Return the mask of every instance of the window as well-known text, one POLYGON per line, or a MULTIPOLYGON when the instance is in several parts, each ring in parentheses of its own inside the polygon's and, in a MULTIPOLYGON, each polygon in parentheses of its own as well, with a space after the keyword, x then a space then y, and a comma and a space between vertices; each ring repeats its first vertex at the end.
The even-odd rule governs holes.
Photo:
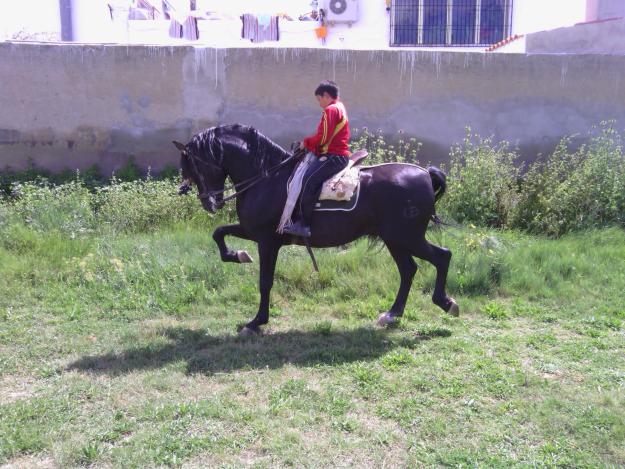
POLYGON ((391 46, 414 46, 418 45, 439 46, 481 46, 490 45, 500 41, 510 35, 511 27, 512 0, 393 0, 391 11, 391 46))

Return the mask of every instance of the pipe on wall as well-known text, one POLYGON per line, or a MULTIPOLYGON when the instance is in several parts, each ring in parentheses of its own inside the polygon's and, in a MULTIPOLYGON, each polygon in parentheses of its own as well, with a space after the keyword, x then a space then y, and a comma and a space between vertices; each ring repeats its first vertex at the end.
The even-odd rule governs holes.
POLYGON ((61 23, 61 41, 73 41, 72 11, 72 0, 59 0, 60 15, 61 23))

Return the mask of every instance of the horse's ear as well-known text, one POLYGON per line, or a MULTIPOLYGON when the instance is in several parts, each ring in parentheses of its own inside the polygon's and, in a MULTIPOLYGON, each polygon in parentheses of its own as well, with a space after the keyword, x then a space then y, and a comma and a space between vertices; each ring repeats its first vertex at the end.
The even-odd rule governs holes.
POLYGON ((175 141, 171 142, 175 145, 178 150, 182 152, 183 151, 186 149, 186 146, 183 144, 179 142, 175 141))

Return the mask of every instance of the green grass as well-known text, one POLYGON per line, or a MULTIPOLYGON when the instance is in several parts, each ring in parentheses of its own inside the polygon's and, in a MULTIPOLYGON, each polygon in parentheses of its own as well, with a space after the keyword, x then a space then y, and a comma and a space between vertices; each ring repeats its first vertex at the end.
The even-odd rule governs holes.
MULTIPOLYGON (((376 316, 390 306, 398 286, 398 275, 389 253, 360 241, 344 249, 317 250, 321 272, 315 275, 303 248, 291 247, 282 250, 272 296, 272 319, 264 337, 238 338, 235 327, 253 317, 257 307, 257 264, 222 264, 211 236, 211 222, 199 221, 154 227, 150 232, 91 230, 76 236, 65 230, 39 230, 14 222, 0 229, 0 462, 21 466, 162 467, 417 467, 421 466, 484 467, 617 467, 625 464, 625 232, 612 229, 569 235, 557 240, 469 228, 433 231, 429 239, 454 251, 448 286, 463 311, 458 319, 447 316, 430 302, 434 268, 421 264, 405 315, 398 328, 383 331, 375 326, 376 316)), ((231 246, 256 254, 251 243, 230 239, 231 246)))

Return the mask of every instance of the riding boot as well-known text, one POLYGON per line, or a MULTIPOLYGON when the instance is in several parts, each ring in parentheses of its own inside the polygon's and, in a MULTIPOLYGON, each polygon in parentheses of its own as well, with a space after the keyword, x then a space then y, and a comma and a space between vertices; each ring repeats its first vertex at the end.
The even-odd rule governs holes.
POLYGON ((313 191, 307 191, 305 187, 300 199, 300 217, 291 225, 285 228, 285 232, 299 237, 307 238, 311 236, 311 229, 310 229, 313 210, 321 189, 317 190, 313 189, 313 191))
POLYGON ((296 236, 306 238, 310 237, 311 235, 310 227, 302 220, 298 220, 290 226, 285 227, 284 232, 296 236))

